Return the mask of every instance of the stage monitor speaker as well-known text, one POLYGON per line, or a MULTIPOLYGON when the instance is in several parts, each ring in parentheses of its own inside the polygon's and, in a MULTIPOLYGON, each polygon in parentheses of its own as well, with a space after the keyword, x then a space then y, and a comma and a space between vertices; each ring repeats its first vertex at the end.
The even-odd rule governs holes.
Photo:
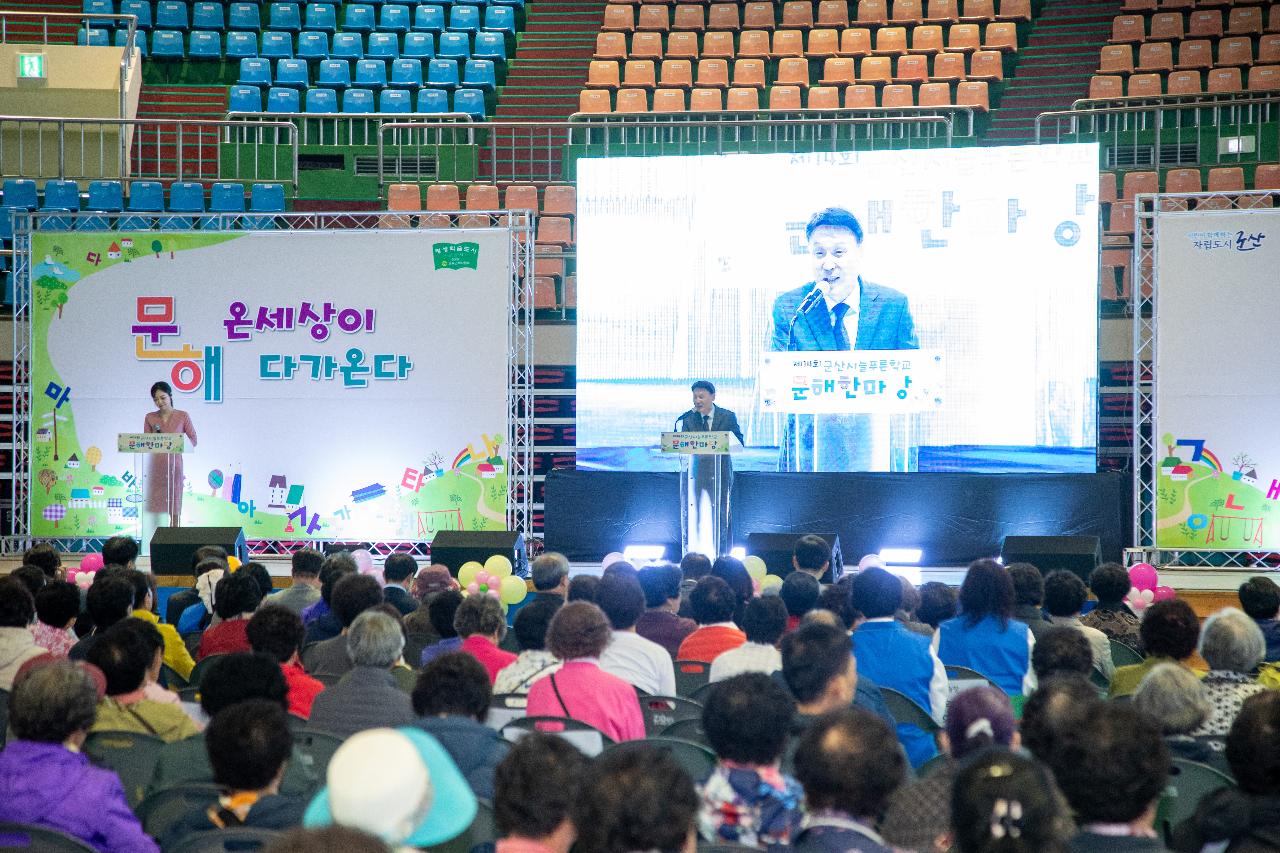
POLYGON ((187 575, 192 574, 192 558, 196 550, 204 546, 222 546, 229 556, 237 556, 243 563, 248 557, 245 536, 242 527, 158 527, 153 534, 150 545, 150 564, 152 573, 158 575, 164 574, 187 575))
MULTIPOLYGON (((796 541, 806 534, 780 533, 750 533, 747 537, 747 553, 763 559, 769 573, 784 578, 793 571, 792 557, 796 541)), ((819 537, 826 541, 831 548, 831 564, 827 574, 820 579, 822 583, 831 583, 838 581, 843 575, 843 567, 840 542, 838 534, 832 533, 817 533, 819 537)))
POLYGON ((491 556, 499 554, 511 560, 514 574, 524 577, 528 575, 525 543, 521 533, 508 531, 439 531, 431 542, 430 554, 432 562, 446 565, 455 577, 463 564, 473 560, 482 564, 491 556))
POLYGON ((1006 536, 1002 543, 1001 558, 1005 566, 1020 562, 1032 563, 1045 575, 1052 571, 1063 569, 1073 571, 1086 582, 1101 560, 1100 538, 1095 536, 1006 536))

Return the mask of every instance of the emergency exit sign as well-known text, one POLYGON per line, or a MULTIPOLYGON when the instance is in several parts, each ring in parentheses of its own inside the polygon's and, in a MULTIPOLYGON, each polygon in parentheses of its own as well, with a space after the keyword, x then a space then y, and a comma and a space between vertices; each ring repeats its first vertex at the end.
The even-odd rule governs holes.
POLYGON ((41 53, 19 53, 17 57, 18 65, 18 79, 44 79, 46 75, 45 55, 41 53))

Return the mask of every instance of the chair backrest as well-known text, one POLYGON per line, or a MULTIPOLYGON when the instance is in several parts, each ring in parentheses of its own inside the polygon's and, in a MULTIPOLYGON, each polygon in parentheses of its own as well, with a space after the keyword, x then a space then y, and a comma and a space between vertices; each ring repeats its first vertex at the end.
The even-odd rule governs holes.
MULTIPOLYGON (((1116 667, 1139 664, 1145 660, 1145 656, 1121 642, 1111 639, 1110 644, 1113 663, 1116 667)), ((1125 198, 1131 199, 1134 194, 1128 192, 1128 182, 1130 178, 1126 178, 1125 185, 1125 198)), ((1153 191, 1155 190, 1141 189, 1139 191, 1153 191)))
POLYGON ((700 716, 696 718, 688 718, 675 721, 660 732, 660 737, 671 738, 707 745, 709 743, 700 716))
POLYGON ((696 690, 709 682, 710 670, 710 664, 701 661, 677 660, 674 664, 677 690, 677 694, 682 697, 690 697, 696 690))
POLYGON ((485 800, 478 798, 476 814, 469 828, 456 838, 444 843, 424 848, 429 853, 468 853, 476 848, 492 850, 494 842, 499 835, 491 804, 485 800))
POLYGON ((701 720, 703 709, 701 705, 689 699, 676 696, 642 696, 639 701, 645 724, 646 736, 653 737, 660 734, 668 727, 681 720, 692 719, 701 720))
POLYGON ((162 739, 148 735, 129 732, 101 731, 90 733, 81 750, 94 764, 111 769, 119 775, 131 808, 141 803, 153 776, 159 752, 165 744, 162 739))
POLYGON ((602 732, 586 723, 568 718, 552 716, 527 716, 512 721, 502 729, 503 737, 514 742, 530 732, 539 731, 560 736, 590 757, 595 757, 614 742, 602 732))
POLYGON ((965 690, 975 687, 987 686, 1000 687, 994 681, 973 669, 961 666, 946 666, 945 668, 948 679, 948 686, 949 696, 953 696, 965 690))
POLYGON ((254 851, 263 849, 282 833, 277 830, 242 826, 233 828, 203 832, 187 836, 168 848, 166 853, 224 853, 224 851, 254 851))
POLYGON ((1160 801, 1157 812, 1157 827, 1167 839, 1171 828, 1194 815, 1197 806, 1206 795, 1222 788, 1235 787, 1234 781, 1228 776, 1209 766, 1174 757, 1164 797, 1160 801))
POLYGON ((327 767, 333 755, 342 744, 342 738, 326 732, 307 728, 292 731, 294 745, 301 755, 303 760, 319 780, 326 778, 327 767))
POLYGON ((199 686, 204 674, 220 660, 223 658, 223 655, 215 654, 206 657, 198 661, 192 671, 187 683, 194 687, 199 686))
POLYGON ((72 836, 42 827, 10 822, 0 822, 0 849, 35 851, 42 853, 81 853, 97 849, 72 836))
POLYGON ((211 188, 210 207, 210 212, 223 212, 234 213, 245 212, 245 196, 244 185, 237 183, 219 182, 213 184, 211 188))
POLYGON ((138 818, 146 832, 154 838, 164 838, 172 828, 186 820, 192 813, 216 802, 222 790, 214 783, 185 783, 149 793, 135 810, 138 818))
POLYGON ((672 756, 696 783, 705 780, 716 766, 717 758, 713 750, 704 744, 672 737, 650 735, 642 740, 625 742, 608 747, 608 751, 648 749, 659 749, 665 751, 672 756))
POLYGON ((929 733, 933 733, 939 731, 941 727, 930 715, 926 710, 902 693, 882 685, 880 688, 889 711, 897 722, 913 725, 929 733))
POLYGON ((284 197, 284 188, 282 184, 274 183, 259 184, 255 183, 251 190, 251 209, 256 212, 284 212, 285 208, 284 197))

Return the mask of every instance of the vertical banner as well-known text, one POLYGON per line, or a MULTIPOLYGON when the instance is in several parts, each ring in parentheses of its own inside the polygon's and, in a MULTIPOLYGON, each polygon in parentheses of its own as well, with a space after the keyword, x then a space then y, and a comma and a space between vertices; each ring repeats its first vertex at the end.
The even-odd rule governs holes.
POLYGON ((507 229, 403 231, 149 232, 38 232, 32 236, 33 357, 31 534, 41 537, 97 537, 139 532, 144 513, 180 513, 181 525, 242 525, 249 539, 323 539, 430 540, 438 530, 505 529, 510 233, 507 229), (119 433, 185 432, 185 453, 167 457, 118 451, 119 433), (174 414, 160 422, 150 390, 159 381, 171 387, 174 414))
POLYGON ((1156 213, 1156 228, 1155 469, 1156 547, 1169 549, 1274 550, 1280 547, 1280 445, 1275 426, 1280 419, 1280 350, 1252 340, 1255 330, 1265 335, 1266 323, 1280 315, 1280 288, 1276 287, 1280 265, 1280 210, 1248 210, 1156 213))

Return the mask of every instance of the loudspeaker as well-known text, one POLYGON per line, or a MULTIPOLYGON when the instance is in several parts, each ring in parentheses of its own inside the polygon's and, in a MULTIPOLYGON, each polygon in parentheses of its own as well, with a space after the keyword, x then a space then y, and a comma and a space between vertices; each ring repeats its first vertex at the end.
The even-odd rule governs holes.
POLYGON ((1005 566, 1020 562, 1032 563, 1044 574, 1061 569, 1071 570, 1087 582, 1092 572, 1101 561, 1100 538, 1095 536, 1006 536, 1002 542, 1001 557, 1005 566))
MULTIPOLYGON (((769 573, 784 578, 793 571, 792 557, 796 541, 806 534, 780 533, 750 533, 747 537, 747 553, 763 559, 769 573)), ((817 533, 819 537, 826 541, 831 548, 831 562, 828 572, 820 579, 822 583, 834 583, 843 576, 843 566, 839 536, 834 533, 817 533)))
POLYGON ((439 531, 430 544, 430 558, 432 562, 447 565, 452 575, 456 577, 461 566, 466 562, 475 561, 482 564, 491 556, 499 554, 511 560, 514 574, 524 577, 528 575, 525 542, 521 533, 509 531, 439 531))
POLYGON ((187 575, 192 574, 192 557, 197 549, 204 546, 222 546, 229 556, 235 556, 243 562, 247 560, 248 556, 243 527, 160 527, 155 530, 150 543, 150 563, 152 574, 168 574, 187 575))

